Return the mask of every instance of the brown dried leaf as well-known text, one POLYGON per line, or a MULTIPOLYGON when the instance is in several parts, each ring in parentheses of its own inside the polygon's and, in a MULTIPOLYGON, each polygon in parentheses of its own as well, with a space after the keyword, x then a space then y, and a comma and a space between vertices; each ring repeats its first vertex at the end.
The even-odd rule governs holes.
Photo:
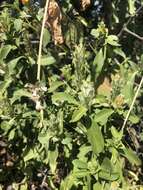
POLYGON ((0 140, 0 147, 6 147, 7 145, 5 142, 0 140))
POLYGON ((0 156, 7 154, 6 153, 6 149, 4 148, 3 147, 0 151, 0 156))
POLYGON ((55 44, 62 44, 64 41, 62 33, 61 24, 62 15, 61 12, 60 8, 57 2, 52 0, 50 0, 49 5, 48 11, 48 15, 47 18, 48 16, 46 23, 49 27, 52 33, 53 39, 55 44))
POLYGON ((81 3, 81 7, 83 11, 87 9, 90 5, 91 4, 91 0, 81 0, 80 5, 81 3))
POLYGON ((100 85, 97 90, 98 94, 106 95, 106 96, 110 95, 110 94, 112 90, 111 82, 110 82, 109 78, 105 77, 103 81, 100 85))

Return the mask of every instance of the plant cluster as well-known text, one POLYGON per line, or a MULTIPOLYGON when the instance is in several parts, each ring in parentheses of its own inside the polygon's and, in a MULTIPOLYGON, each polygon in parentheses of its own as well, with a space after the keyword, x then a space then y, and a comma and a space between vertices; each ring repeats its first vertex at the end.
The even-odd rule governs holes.
POLYGON ((141 86, 143 56, 142 55, 142 1, 128 0, 123 1, 119 0, 108 1, 104 0, 89 1, 85 0, 68 0, 50 1, 42 42, 42 54, 40 62, 40 80, 37 80, 37 62, 41 28, 45 2, 41 1, 15 1, 11 4, 6 2, 1 4, 0 13, 0 189, 27 190, 25 189, 68 190, 143 190, 142 157, 143 140, 142 125, 142 91, 141 86))

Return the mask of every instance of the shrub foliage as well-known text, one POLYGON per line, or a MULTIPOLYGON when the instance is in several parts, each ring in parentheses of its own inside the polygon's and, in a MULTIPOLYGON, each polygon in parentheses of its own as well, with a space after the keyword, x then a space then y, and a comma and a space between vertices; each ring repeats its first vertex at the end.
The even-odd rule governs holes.
POLYGON ((37 80, 37 58, 43 14, 45 2, 41 1, 23 1, 19 2, 16 0, 12 2, 2 2, 0 10, 0 180, 1 188, 19 190, 33 189, 62 190, 121 190, 142 189, 142 157, 142 145, 143 141, 142 124, 142 89, 136 94, 142 75, 143 58, 142 53, 143 27, 142 0, 123 0, 109 0, 74 0, 50 0, 43 38, 42 49, 40 80, 37 80), (138 95, 135 102, 135 95, 138 95))

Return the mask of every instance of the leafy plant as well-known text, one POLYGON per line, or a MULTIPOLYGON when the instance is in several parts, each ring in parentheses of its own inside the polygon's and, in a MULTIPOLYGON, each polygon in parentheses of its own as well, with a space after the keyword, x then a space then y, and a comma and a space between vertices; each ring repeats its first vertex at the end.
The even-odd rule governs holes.
MULTIPOLYGON (((49 16, 43 32, 43 41, 40 40, 40 36, 43 14, 42 0, 40 3, 31 1, 23 4, 21 9, 20 4, 17 0, 13 4, 5 3, 1 5, 0 16, 0 155, 1 159, 0 166, 0 188, 27 189, 35 189, 68 190, 72 189, 105 190, 142 189, 142 112, 142 92, 140 80, 142 76, 142 55, 141 30, 140 16, 142 8, 142 2, 138 1, 125 1, 125 5, 120 1, 90 1, 82 0, 81 4, 76 1, 61 1, 53 1, 56 5, 59 15, 57 20, 52 21, 49 16), (40 61, 40 71, 37 63, 39 40, 42 47, 42 55, 40 61), (59 22, 61 43, 57 39, 58 34, 55 34, 59 22), (39 77, 37 82, 37 69, 39 72, 39 77), (129 27, 134 31, 130 32, 129 27), (52 24, 56 22, 56 27, 52 24)), ((52 5, 46 8, 52 9, 52 5)))

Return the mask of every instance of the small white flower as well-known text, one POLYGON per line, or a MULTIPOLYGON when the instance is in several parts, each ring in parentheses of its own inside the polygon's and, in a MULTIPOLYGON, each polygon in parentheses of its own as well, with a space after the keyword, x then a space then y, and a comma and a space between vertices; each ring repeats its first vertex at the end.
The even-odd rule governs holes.
POLYGON ((0 70, 0 74, 3 74, 1 75, 5 74, 5 70, 4 72, 1 68, 0 70))
POLYGON ((41 111, 43 108, 43 106, 42 106, 40 101, 36 101, 36 108, 35 106, 36 110, 41 111))
POLYGON ((43 86, 42 88, 41 86, 41 90, 45 92, 47 91, 47 87, 43 86))
POLYGON ((32 92, 32 96, 36 97, 37 95, 37 91, 35 90, 32 92))

